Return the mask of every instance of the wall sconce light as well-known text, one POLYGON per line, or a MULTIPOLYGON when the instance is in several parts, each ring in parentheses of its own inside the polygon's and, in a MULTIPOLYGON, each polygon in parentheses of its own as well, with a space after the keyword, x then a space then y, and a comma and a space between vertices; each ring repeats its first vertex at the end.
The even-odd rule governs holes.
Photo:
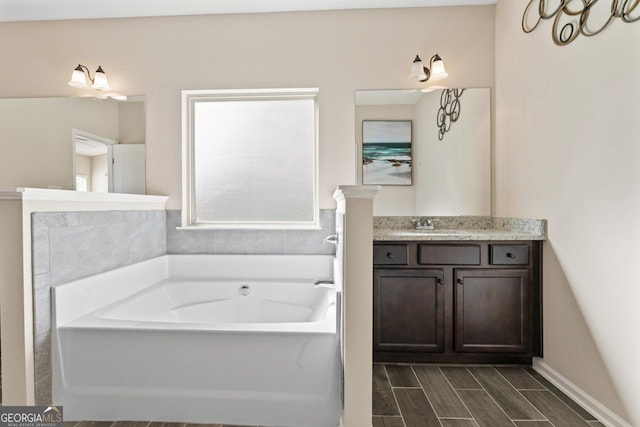
POLYGON ((73 87, 82 88, 87 88, 88 86, 86 80, 86 76, 91 81, 93 89, 101 91, 111 89, 106 75, 101 66, 98 66, 93 79, 89 70, 86 66, 79 64, 73 71, 71 79, 68 84, 73 87))
MULTIPOLYGON (((91 88, 100 91, 111 91, 111 88, 105 72, 100 65, 96 70, 93 79, 88 68, 81 64, 79 64, 74 70, 72 74, 71 79, 68 83, 69 86, 80 88, 89 88, 87 81, 87 77, 91 82, 91 88)), ((105 98, 109 97, 118 100, 126 100, 127 96, 114 93, 110 93, 100 97, 105 98)))
POLYGON ((436 81, 446 78, 448 74, 445 69, 443 60, 437 53, 431 57, 429 67, 423 66, 422 61, 417 54, 412 64, 412 70, 409 78, 417 80, 420 82, 426 82, 427 80, 436 81))

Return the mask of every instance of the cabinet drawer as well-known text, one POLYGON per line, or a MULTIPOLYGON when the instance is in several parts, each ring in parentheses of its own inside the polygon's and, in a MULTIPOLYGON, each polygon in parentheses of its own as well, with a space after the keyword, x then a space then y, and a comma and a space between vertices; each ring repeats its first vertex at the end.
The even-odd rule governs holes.
POLYGON ((407 265, 407 258, 408 246, 404 244, 384 244, 382 245, 374 245, 373 250, 373 263, 377 265, 407 265))
POLYGON ((511 244, 507 245, 491 245, 491 264, 496 265, 525 265, 529 264, 529 246, 525 244, 511 244))
POLYGON ((430 244, 421 244, 419 247, 419 264, 444 265, 480 265, 480 245, 450 245, 440 244, 436 245, 430 244))

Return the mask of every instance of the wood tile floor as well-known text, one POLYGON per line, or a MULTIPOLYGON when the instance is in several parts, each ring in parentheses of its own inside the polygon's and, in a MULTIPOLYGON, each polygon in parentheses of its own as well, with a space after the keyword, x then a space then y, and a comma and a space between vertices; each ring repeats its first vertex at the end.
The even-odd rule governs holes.
POLYGON ((373 427, 577 427, 604 427, 597 419, 579 406, 534 370, 527 367, 454 367, 448 366, 373 364, 373 427))

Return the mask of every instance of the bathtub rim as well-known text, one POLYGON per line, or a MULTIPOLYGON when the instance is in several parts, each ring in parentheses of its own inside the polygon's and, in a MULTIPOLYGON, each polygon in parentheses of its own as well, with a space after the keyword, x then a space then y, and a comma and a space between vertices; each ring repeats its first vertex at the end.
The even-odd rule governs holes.
POLYGON ((316 279, 335 278, 334 271, 336 260, 335 255, 271 255, 167 254, 63 284, 52 285, 51 290, 51 329, 58 327, 142 291, 152 285, 165 280, 195 280, 202 277, 211 278, 195 268, 216 268, 216 279, 232 279, 237 277, 238 266, 246 267, 241 270, 245 274, 241 279, 249 280, 263 276, 257 273, 258 267, 264 269, 264 275, 268 275, 269 279, 299 279, 307 275, 309 282, 316 279), (252 268, 247 268, 246 264, 251 264, 252 268))
MULTIPOLYGON (((190 331, 248 334, 252 333, 269 334, 326 334, 335 335, 337 331, 337 309, 339 293, 336 289, 322 289, 328 296, 329 300, 326 308, 327 312, 321 320, 296 322, 195 322, 121 319, 101 316, 106 312, 116 307, 127 300, 170 284, 177 283, 170 279, 166 279, 141 289, 136 292, 97 309, 78 318, 57 326, 58 329, 75 328, 81 329, 107 331, 129 330, 134 331, 177 331, 181 330, 190 331)), ((296 281, 288 283, 294 286, 313 286, 305 282, 296 281)), ((261 283, 254 280, 249 282, 240 280, 237 283, 261 283)), ((262 283, 280 283, 271 279, 262 283)), ((225 283, 232 282, 228 279, 218 281, 225 283)), ((205 283, 203 282, 186 282, 190 283, 205 283)))

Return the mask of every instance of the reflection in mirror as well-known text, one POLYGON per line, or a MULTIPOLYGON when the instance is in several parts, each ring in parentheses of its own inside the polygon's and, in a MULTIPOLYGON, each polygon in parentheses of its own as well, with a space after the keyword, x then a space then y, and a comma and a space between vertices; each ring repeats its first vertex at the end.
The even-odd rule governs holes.
POLYGON ((144 195, 145 189, 144 178, 145 110, 144 97, 136 96, 124 101, 109 99, 83 98, 24 98, 0 99, 0 138, 3 148, 3 154, 0 158, 0 187, 18 187, 51 188, 69 190, 77 189, 88 191, 139 193, 144 195))
POLYGON ((363 171, 371 160, 362 157, 363 138, 362 129, 363 121, 378 120, 409 120, 413 121, 412 150, 412 186, 384 186, 374 200, 374 216, 432 216, 491 215, 491 185, 490 88, 468 88, 455 91, 444 89, 425 92, 418 90, 376 90, 356 91, 355 104, 358 183, 362 183, 363 171))
POLYGON ((75 154, 75 187, 76 191, 94 192, 109 192, 108 153, 108 147, 117 143, 117 141, 106 138, 81 130, 73 129, 72 132, 75 154))

